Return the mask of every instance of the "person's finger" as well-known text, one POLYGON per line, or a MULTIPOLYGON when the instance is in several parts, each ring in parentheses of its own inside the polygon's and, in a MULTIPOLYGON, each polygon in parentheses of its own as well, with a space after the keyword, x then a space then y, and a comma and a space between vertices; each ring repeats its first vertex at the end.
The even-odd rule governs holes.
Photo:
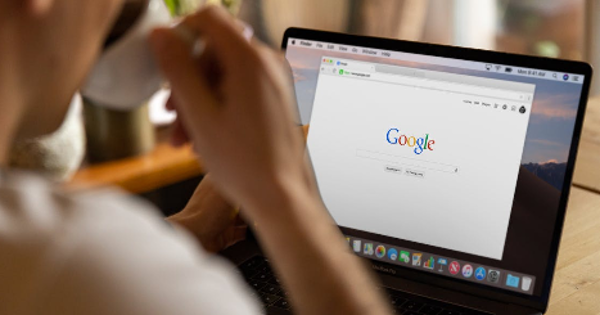
POLYGON ((186 18, 182 23, 186 27, 197 34, 201 38, 205 39, 209 46, 213 46, 218 58, 223 61, 223 64, 232 70, 241 65, 250 57, 257 55, 247 39, 248 31, 240 22, 236 22, 224 9, 216 6, 210 6, 205 9, 198 12, 186 18))
POLYGON ((199 125, 206 123, 210 123, 212 117, 217 109, 218 104, 213 95, 205 78, 198 72, 196 61, 190 51, 189 45, 177 36, 177 34, 170 29, 155 29, 151 35, 151 43, 158 62, 165 77, 170 81, 173 96, 178 105, 178 111, 186 125, 190 126, 190 124, 199 125))
MULTIPOLYGON (((179 116, 177 116, 171 127, 171 134, 169 140, 170 144, 175 147, 179 147, 188 144, 190 140, 186 130, 179 116)), ((177 112, 177 104, 174 98, 170 96, 167 101, 165 107, 168 110, 177 112)))
POLYGON ((247 234, 248 228, 249 227, 246 226, 242 227, 237 227, 235 228, 232 242, 233 244, 230 245, 232 245, 234 244, 245 239, 247 234))
POLYGON ((234 220, 234 225, 239 227, 243 226, 247 226, 247 224, 243 218, 240 212, 238 211, 236 216, 234 220))
MULTIPOLYGON (((202 55, 198 59, 197 63, 200 70, 205 77, 210 79, 209 84, 216 97, 220 102, 223 98, 224 94, 228 93, 224 86, 221 86, 224 74, 228 74, 224 70, 223 62, 229 62, 225 60, 221 60, 219 56, 221 53, 215 46, 210 43, 205 42, 205 44, 202 55)), ((253 29, 245 23, 239 20, 234 20, 235 27, 238 32, 241 33, 246 40, 250 41, 253 35, 253 29)), ((180 24, 179 29, 183 26, 189 29, 189 27, 184 24, 180 24)), ((200 41, 204 41, 207 39, 200 39, 200 41)))
POLYGON ((170 96, 167 101, 165 107, 167 110, 172 111, 176 110, 176 102, 172 96, 170 96))

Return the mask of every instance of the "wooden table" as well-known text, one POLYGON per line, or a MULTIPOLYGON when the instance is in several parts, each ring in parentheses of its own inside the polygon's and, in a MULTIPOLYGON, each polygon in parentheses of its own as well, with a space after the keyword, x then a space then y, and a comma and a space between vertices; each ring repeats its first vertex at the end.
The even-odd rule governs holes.
POLYGON ((558 261, 548 314, 554 315, 563 314, 600 314, 600 97, 590 99, 576 166, 571 194, 560 248, 558 261))
POLYGON ((600 97, 590 98, 584 124, 584 128, 580 145, 574 177, 574 185, 581 188, 600 193, 600 97))
MULTIPOLYGON (((554 315, 563 314, 600 314, 600 96, 590 100, 582 137, 566 219, 548 314, 554 315)), ((82 169, 68 186, 75 187, 95 187, 105 185, 116 185, 134 193, 145 192, 199 175, 205 170, 197 160, 190 147, 175 148, 162 141, 153 152, 148 155, 82 169)))
POLYGON ((205 170, 190 146, 174 147, 169 142, 171 128, 158 128, 157 133, 157 144, 153 151, 147 154, 116 161, 94 165, 84 165, 67 184, 67 188, 76 190, 97 188, 104 186, 117 186, 131 193, 138 194, 148 192, 201 175, 205 170))
POLYGON ((96 188, 104 186, 116 186, 135 194, 144 193, 200 175, 204 172, 204 168, 197 158, 190 146, 176 148, 165 142, 159 142, 153 151, 148 154, 117 161, 82 168, 75 175, 71 181, 67 184, 67 188, 76 190, 96 188))

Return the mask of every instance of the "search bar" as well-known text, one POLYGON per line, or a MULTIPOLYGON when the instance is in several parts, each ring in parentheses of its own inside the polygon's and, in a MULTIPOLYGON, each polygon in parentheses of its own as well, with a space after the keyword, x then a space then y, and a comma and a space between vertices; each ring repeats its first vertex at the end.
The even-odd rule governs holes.
POLYGON ((435 162, 419 159, 385 153, 361 149, 357 149, 356 152, 357 157, 379 161, 387 163, 391 163, 412 169, 436 171, 455 174, 459 173, 459 169, 457 166, 435 162))

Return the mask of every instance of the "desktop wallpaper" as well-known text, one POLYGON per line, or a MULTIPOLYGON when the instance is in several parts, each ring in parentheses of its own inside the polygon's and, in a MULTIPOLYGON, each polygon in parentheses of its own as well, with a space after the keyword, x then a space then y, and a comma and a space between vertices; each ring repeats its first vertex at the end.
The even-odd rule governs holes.
POLYGON ((289 45, 285 56, 292 67, 301 120, 304 125, 309 123, 322 56, 328 56, 338 58, 344 58, 438 71, 535 84, 536 88, 521 166, 559 191, 562 187, 571 141, 582 85, 571 83, 519 76, 495 72, 490 72, 419 63, 369 56, 306 48, 289 45))

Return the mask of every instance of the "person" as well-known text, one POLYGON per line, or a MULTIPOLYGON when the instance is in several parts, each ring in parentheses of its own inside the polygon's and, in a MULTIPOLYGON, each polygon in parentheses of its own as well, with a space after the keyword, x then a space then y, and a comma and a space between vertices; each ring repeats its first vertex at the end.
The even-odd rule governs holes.
MULTIPOLYGON (((172 29, 158 29, 151 35, 151 44, 161 67, 172 88, 172 104, 179 113, 183 133, 193 144, 211 173, 182 213, 169 219, 170 226, 147 204, 110 190, 74 193, 65 192, 34 175, 3 169, 0 184, 0 314, 259 314, 260 309, 232 267, 200 247, 215 251, 238 239, 243 229, 232 217, 230 204, 240 205, 245 220, 254 224, 257 236, 291 296, 291 302, 297 314, 387 314, 389 310, 367 270, 351 252, 320 199, 312 172, 305 156, 301 131, 294 125, 293 96, 282 58, 255 40, 248 42, 241 34, 236 22, 220 9, 210 6, 182 22, 208 44, 199 61, 191 56, 189 45, 172 29)), ((0 3, 0 109, 0 163, 6 167, 7 150, 15 139, 38 136, 50 132, 60 125, 72 96, 81 84, 101 49, 103 41, 124 0, 5 0, 0 3)))

